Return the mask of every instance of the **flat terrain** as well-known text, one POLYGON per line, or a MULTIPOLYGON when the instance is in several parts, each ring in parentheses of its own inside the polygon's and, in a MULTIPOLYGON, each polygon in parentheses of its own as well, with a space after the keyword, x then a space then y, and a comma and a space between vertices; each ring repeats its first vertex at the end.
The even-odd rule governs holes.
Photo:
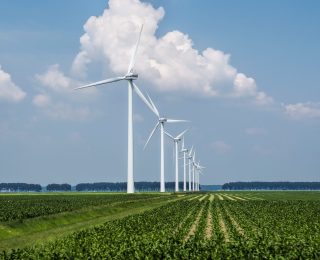
POLYGON ((112 220, 122 218, 129 215, 140 213, 146 210, 158 207, 168 202, 179 198, 180 197, 155 194, 137 194, 131 195, 115 193, 61 193, 35 194, 10 194, 0 195, 0 250, 6 250, 41 243, 61 237, 78 230, 88 228, 112 220))
POLYGON ((105 258, 120 259, 132 257, 168 258, 185 259, 232 258, 237 259, 260 258, 315 259, 320 258, 320 192, 277 192, 261 192, 236 191, 232 192, 221 192, 182 194, 72 194, 46 195, 0 195, 0 248, 5 251, 0 258, 11 259, 29 258, 33 259, 50 258, 105 258))

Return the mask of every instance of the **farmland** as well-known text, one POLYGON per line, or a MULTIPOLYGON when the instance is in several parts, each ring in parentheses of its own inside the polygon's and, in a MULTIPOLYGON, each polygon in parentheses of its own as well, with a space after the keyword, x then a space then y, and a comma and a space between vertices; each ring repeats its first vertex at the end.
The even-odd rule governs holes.
MULTIPOLYGON (((11 219, 3 218, 6 204, 1 202, 1 227, 18 225, 17 223, 45 221, 62 214, 80 213, 82 207, 94 209, 108 208, 108 212, 103 212, 109 215, 120 206, 123 210, 128 209, 131 213, 88 226, 84 229, 77 230, 43 243, 26 246, 3 247, 4 251, 0 256, 4 259, 18 259, 23 258, 36 259, 65 258, 69 259, 78 258, 89 258, 93 259, 104 258, 112 259, 139 258, 169 258, 180 259, 241 258, 245 259, 252 258, 309 258, 314 259, 320 257, 320 194, 316 192, 217 192, 174 195, 147 194, 143 195, 97 195, 96 201, 91 201, 94 195, 74 195, 68 199, 68 195, 62 195, 60 205, 66 203, 62 198, 70 203, 74 203, 74 208, 61 206, 59 213, 44 210, 36 216, 17 214, 11 219), (76 201, 83 199, 82 203, 76 201)), ((17 204, 21 207, 30 207, 32 200, 45 200, 49 206, 53 195, 46 198, 34 198, 27 200, 30 204, 17 204)), ((22 200, 3 196, 0 201, 22 200)), ((18 205, 15 210, 19 212, 18 205)))

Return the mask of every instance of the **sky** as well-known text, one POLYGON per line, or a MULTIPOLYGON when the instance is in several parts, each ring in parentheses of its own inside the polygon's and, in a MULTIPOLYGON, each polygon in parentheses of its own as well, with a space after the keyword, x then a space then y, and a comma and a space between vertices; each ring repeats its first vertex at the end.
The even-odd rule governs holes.
MULTIPOLYGON (((190 120, 190 123, 166 124, 166 130, 174 136, 190 127, 185 136, 185 146, 195 148, 197 161, 206 167, 200 178, 201 184, 220 184, 233 181, 320 181, 320 137, 320 88, 318 79, 320 64, 320 2, 291 0, 276 1, 230 0, 187 1, 91 0, 49 1, 31 0, 26 3, 22 1, 2 0, 0 7, 0 182, 55 183, 110 182, 127 181, 127 86, 125 82, 82 91, 72 89, 87 83, 125 74, 141 25, 144 24, 135 67, 140 77, 136 83, 143 92, 149 94, 162 115, 173 118, 190 120)), ((158 131, 145 149, 143 147, 157 119, 135 94, 133 98, 134 120, 134 181, 160 181, 160 137, 158 131)), ((165 139, 165 181, 174 181, 173 141, 165 139)), ((180 181, 183 170, 180 159, 180 181)))

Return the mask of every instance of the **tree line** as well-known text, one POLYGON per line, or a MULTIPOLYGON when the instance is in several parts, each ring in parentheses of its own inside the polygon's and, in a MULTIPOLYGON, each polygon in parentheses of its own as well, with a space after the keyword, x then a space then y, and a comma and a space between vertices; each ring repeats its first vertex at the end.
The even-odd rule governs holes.
POLYGON ((230 182, 222 185, 222 189, 225 190, 320 190, 320 182, 230 182))
MULTIPOLYGON (((126 191, 127 189, 127 183, 125 182, 119 182, 115 183, 109 182, 99 182, 97 183, 81 183, 76 185, 76 191, 114 191, 119 192, 126 191)), ((159 191, 160 183, 161 182, 135 182, 134 185, 136 191, 151 191, 149 192, 155 191, 159 191)), ((166 191, 174 191, 175 189, 175 182, 166 182, 165 185, 166 191)), ((179 182, 179 190, 183 190, 183 182, 179 182)), ((187 186, 188 188, 188 184, 187 182, 187 186)))
POLYGON ((36 184, 18 183, 0 183, 0 191, 5 192, 31 192, 31 191, 35 192, 39 192, 43 189, 42 188, 40 184, 36 184))
POLYGON ((49 191, 71 191, 71 187, 72 188, 70 184, 49 184, 46 186, 46 190, 49 191))
MULTIPOLYGON (((71 191, 73 187, 69 184, 49 184, 43 189, 40 184, 13 183, 0 183, 0 192, 29 192, 52 191, 71 191)), ((98 182, 96 183, 81 183, 76 185, 75 188, 76 191, 100 191, 121 192, 125 192, 127 188, 127 182, 118 182, 114 183, 110 182, 98 182)), ((134 186, 136 191, 141 191, 150 192, 159 191, 160 182, 135 182, 134 186)), ((167 191, 175 191, 175 182, 166 182, 165 185, 167 191)), ((183 182, 179 182, 179 190, 183 190, 183 182)), ((189 187, 189 183, 187 181, 187 187, 189 187)))

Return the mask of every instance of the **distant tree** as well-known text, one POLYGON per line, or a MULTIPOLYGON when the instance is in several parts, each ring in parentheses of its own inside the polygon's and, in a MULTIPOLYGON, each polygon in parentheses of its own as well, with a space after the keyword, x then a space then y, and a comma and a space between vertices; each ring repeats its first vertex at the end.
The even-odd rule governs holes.
MULTIPOLYGON (((125 182, 112 183, 108 182, 102 182, 98 183, 81 183, 76 185, 76 191, 104 191, 121 192, 125 192, 127 189, 127 183, 125 182)), ((160 189, 160 182, 135 182, 134 186, 136 191, 159 191, 160 189)), ((165 183, 166 191, 174 191, 175 189, 175 183, 173 182, 167 182, 165 183)), ((179 189, 182 190, 183 188, 183 182, 179 182, 179 189)))
POLYGON ((71 191, 71 185, 69 184, 48 184, 46 188, 48 192, 49 191, 71 191))
POLYGON ((230 183, 223 184, 222 189, 227 190, 320 190, 320 182, 230 182, 230 183))
POLYGON ((7 192, 38 192, 42 190, 41 185, 37 184, 18 183, 0 183, 0 191, 7 192))

